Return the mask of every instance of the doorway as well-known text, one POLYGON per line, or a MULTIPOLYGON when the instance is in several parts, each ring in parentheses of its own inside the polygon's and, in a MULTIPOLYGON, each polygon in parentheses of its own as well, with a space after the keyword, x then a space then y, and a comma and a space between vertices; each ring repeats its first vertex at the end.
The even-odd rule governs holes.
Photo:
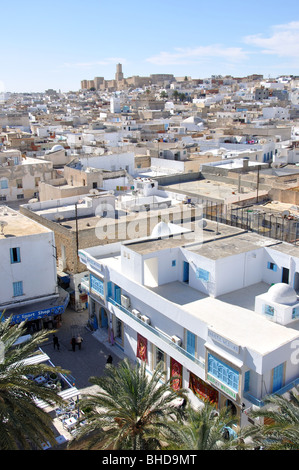
POLYGON ((188 283, 189 283, 189 263, 184 261, 183 264, 183 282, 188 283))
POLYGON ((280 282, 288 284, 289 282, 289 269, 284 267, 282 269, 282 281, 280 282))
POLYGON ((295 291, 298 292, 299 290, 299 273, 297 272, 295 272, 294 279, 294 284, 293 286, 295 291))
POLYGON ((100 312, 101 318, 101 328, 109 329, 108 328, 108 318, 106 310, 102 307, 101 308, 100 312))

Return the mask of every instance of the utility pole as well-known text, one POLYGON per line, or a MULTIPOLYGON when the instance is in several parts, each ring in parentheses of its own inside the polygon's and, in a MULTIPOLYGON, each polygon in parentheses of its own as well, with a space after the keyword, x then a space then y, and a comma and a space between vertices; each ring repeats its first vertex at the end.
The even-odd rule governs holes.
POLYGON ((259 195, 258 197, 259 187, 259 176, 260 166, 258 166, 257 173, 257 201, 256 201, 258 204, 258 199, 259 195))
POLYGON ((78 218, 77 207, 77 203, 75 203, 75 214, 76 230, 76 254, 78 258, 79 241, 78 243, 78 218))

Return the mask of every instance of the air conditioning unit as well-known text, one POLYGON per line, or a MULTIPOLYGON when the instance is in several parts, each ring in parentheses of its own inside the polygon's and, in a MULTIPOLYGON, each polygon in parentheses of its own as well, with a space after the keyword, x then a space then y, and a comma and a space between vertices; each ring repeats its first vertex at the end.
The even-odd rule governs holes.
POLYGON ((121 305, 126 308, 129 308, 130 305, 130 301, 129 297, 125 296, 126 295, 121 295, 121 305))
POLYGON ((150 324, 150 318, 144 315, 142 315, 141 318, 142 321, 148 324, 150 324))
POLYGON ((132 314, 139 318, 141 318, 141 313, 136 309, 132 309, 132 314))
POLYGON ((180 338, 174 335, 174 336, 171 337, 171 339, 175 344, 180 345, 181 345, 182 342, 180 338))

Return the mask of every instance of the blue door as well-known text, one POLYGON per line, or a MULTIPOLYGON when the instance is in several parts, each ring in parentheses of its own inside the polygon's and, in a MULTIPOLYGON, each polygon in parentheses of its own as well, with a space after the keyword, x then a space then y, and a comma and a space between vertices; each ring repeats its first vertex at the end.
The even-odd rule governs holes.
POLYGON ((104 308, 102 306, 101 311, 101 327, 104 328, 108 328, 108 319, 107 314, 104 308))
POLYGON ((282 363, 273 369, 273 382, 272 393, 274 393, 278 390, 282 388, 283 384, 283 378, 284 364, 282 363))
POLYGON ((184 282, 188 283, 189 281, 189 263, 184 261, 183 264, 183 282, 184 282))
POLYGON ((189 331, 187 331, 187 352, 191 354, 191 355, 195 357, 195 334, 194 334, 189 331))

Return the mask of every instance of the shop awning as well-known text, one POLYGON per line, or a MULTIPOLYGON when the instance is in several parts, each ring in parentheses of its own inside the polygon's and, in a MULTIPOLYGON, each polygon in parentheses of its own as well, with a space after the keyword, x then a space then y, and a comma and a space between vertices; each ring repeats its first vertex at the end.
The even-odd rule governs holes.
POLYGON ((7 318, 11 317, 11 324, 20 323, 23 321, 30 321, 37 320, 42 318, 55 316, 64 313, 67 306, 69 302, 69 293, 60 287, 58 296, 48 300, 34 302, 30 304, 12 308, 5 310, 4 317, 7 318))

